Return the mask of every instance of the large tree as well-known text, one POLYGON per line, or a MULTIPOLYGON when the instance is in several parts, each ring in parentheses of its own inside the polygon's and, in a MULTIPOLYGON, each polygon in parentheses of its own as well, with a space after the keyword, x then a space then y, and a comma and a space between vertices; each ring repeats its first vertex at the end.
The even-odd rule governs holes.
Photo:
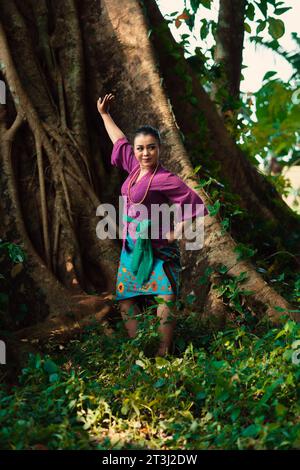
MULTIPOLYGON (((218 160, 234 191, 240 195, 242 205, 276 222, 282 217, 289 229, 296 227, 298 222, 281 200, 276 192, 250 164, 234 141, 210 96, 202 88, 196 74, 174 42, 154 1, 118 0, 84 1, 67 0, 35 1, 1 0, 0 53, 1 73, 7 87, 7 104, 1 106, 0 120, 1 144, 1 238, 21 242, 29 257, 24 270, 19 274, 32 312, 22 322, 18 337, 42 338, 56 331, 72 332, 73 328, 95 317, 101 320, 112 307, 107 297, 113 291, 120 243, 114 240, 99 240, 96 235, 96 208, 102 201, 117 204, 122 175, 110 165, 111 146, 96 109, 97 97, 113 90, 118 100, 111 114, 129 138, 136 127, 149 122, 161 130, 164 142, 162 157, 163 164, 183 178, 193 187, 197 186, 188 146, 183 144, 179 127, 185 135, 199 135, 199 116, 205 116, 205 131, 201 128, 203 143, 211 153, 211 157, 218 160), (184 99, 186 80, 191 84, 197 104, 184 99), (170 55, 170 47, 179 52, 170 55)), ((250 262, 239 259, 235 250, 236 244, 228 232, 222 230, 220 216, 212 214, 205 218, 205 247, 200 251, 184 253, 184 272, 183 297, 194 290, 197 310, 205 316, 214 316, 226 321, 228 308, 217 293, 218 267, 226 265, 226 275, 233 277, 248 273, 242 287, 253 293, 242 298, 245 305, 256 316, 268 315, 275 322, 279 317, 278 307, 287 312, 289 303, 268 285, 250 262), (197 279, 205 272, 210 273, 209 282, 200 286, 197 279)), ((205 203, 210 206, 209 194, 196 187, 205 203)), ((242 64, 237 57, 237 68, 242 64)))

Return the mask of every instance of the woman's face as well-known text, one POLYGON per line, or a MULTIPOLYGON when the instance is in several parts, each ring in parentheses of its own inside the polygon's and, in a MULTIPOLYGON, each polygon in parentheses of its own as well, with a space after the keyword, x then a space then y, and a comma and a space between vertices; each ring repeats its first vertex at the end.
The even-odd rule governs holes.
POLYGON ((143 135, 145 134, 138 134, 134 140, 134 153, 139 163, 142 170, 149 170, 156 167, 159 160, 159 144, 156 138, 149 134, 143 135))

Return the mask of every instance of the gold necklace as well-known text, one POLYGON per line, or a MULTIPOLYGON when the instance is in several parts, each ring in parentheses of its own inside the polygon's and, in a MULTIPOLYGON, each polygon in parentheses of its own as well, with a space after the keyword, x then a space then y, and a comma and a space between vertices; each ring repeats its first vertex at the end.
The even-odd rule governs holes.
POLYGON ((157 165, 149 180, 149 182, 145 193, 142 199, 138 202, 134 202, 131 198, 130 193, 131 187, 135 178, 136 176, 137 178, 138 173, 141 169, 142 168, 138 168, 136 173, 132 176, 129 182, 128 191, 128 195, 129 201, 133 204, 141 204, 145 199, 149 190, 152 180, 158 168, 159 164, 158 162, 157 165))

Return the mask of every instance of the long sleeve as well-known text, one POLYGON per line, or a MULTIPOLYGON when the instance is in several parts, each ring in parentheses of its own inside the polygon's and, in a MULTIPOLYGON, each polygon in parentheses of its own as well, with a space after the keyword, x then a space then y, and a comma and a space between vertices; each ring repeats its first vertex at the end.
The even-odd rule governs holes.
POLYGON ((177 222, 182 221, 190 219, 199 216, 204 216, 208 214, 208 211, 204 204, 203 200, 201 198, 195 191, 190 188, 177 176, 169 172, 168 176, 164 182, 163 191, 167 198, 170 203, 179 205, 177 207, 181 209, 181 214, 179 213, 177 222))
POLYGON ((124 137, 117 140, 114 144, 111 156, 111 164, 128 172, 129 173, 139 164, 134 154, 133 149, 131 145, 128 141, 126 137, 124 137))

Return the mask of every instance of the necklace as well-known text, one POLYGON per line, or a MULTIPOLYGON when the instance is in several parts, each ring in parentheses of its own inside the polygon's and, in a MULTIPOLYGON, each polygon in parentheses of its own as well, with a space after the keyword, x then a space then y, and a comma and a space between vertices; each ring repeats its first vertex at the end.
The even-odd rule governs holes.
POLYGON ((142 199, 138 202, 134 202, 131 197, 130 195, 131 187, 135 178, 136 178, 141 169, 139 167, 137 170, 131 178, 129 182, 128 191, 128 195, 129 201, 133 204, 141 204, 145 199, 149 190, 152 180, 158 168, 159 164, 158 162, 157 165, 149 180, 147 188, 145 193, 142 199))

